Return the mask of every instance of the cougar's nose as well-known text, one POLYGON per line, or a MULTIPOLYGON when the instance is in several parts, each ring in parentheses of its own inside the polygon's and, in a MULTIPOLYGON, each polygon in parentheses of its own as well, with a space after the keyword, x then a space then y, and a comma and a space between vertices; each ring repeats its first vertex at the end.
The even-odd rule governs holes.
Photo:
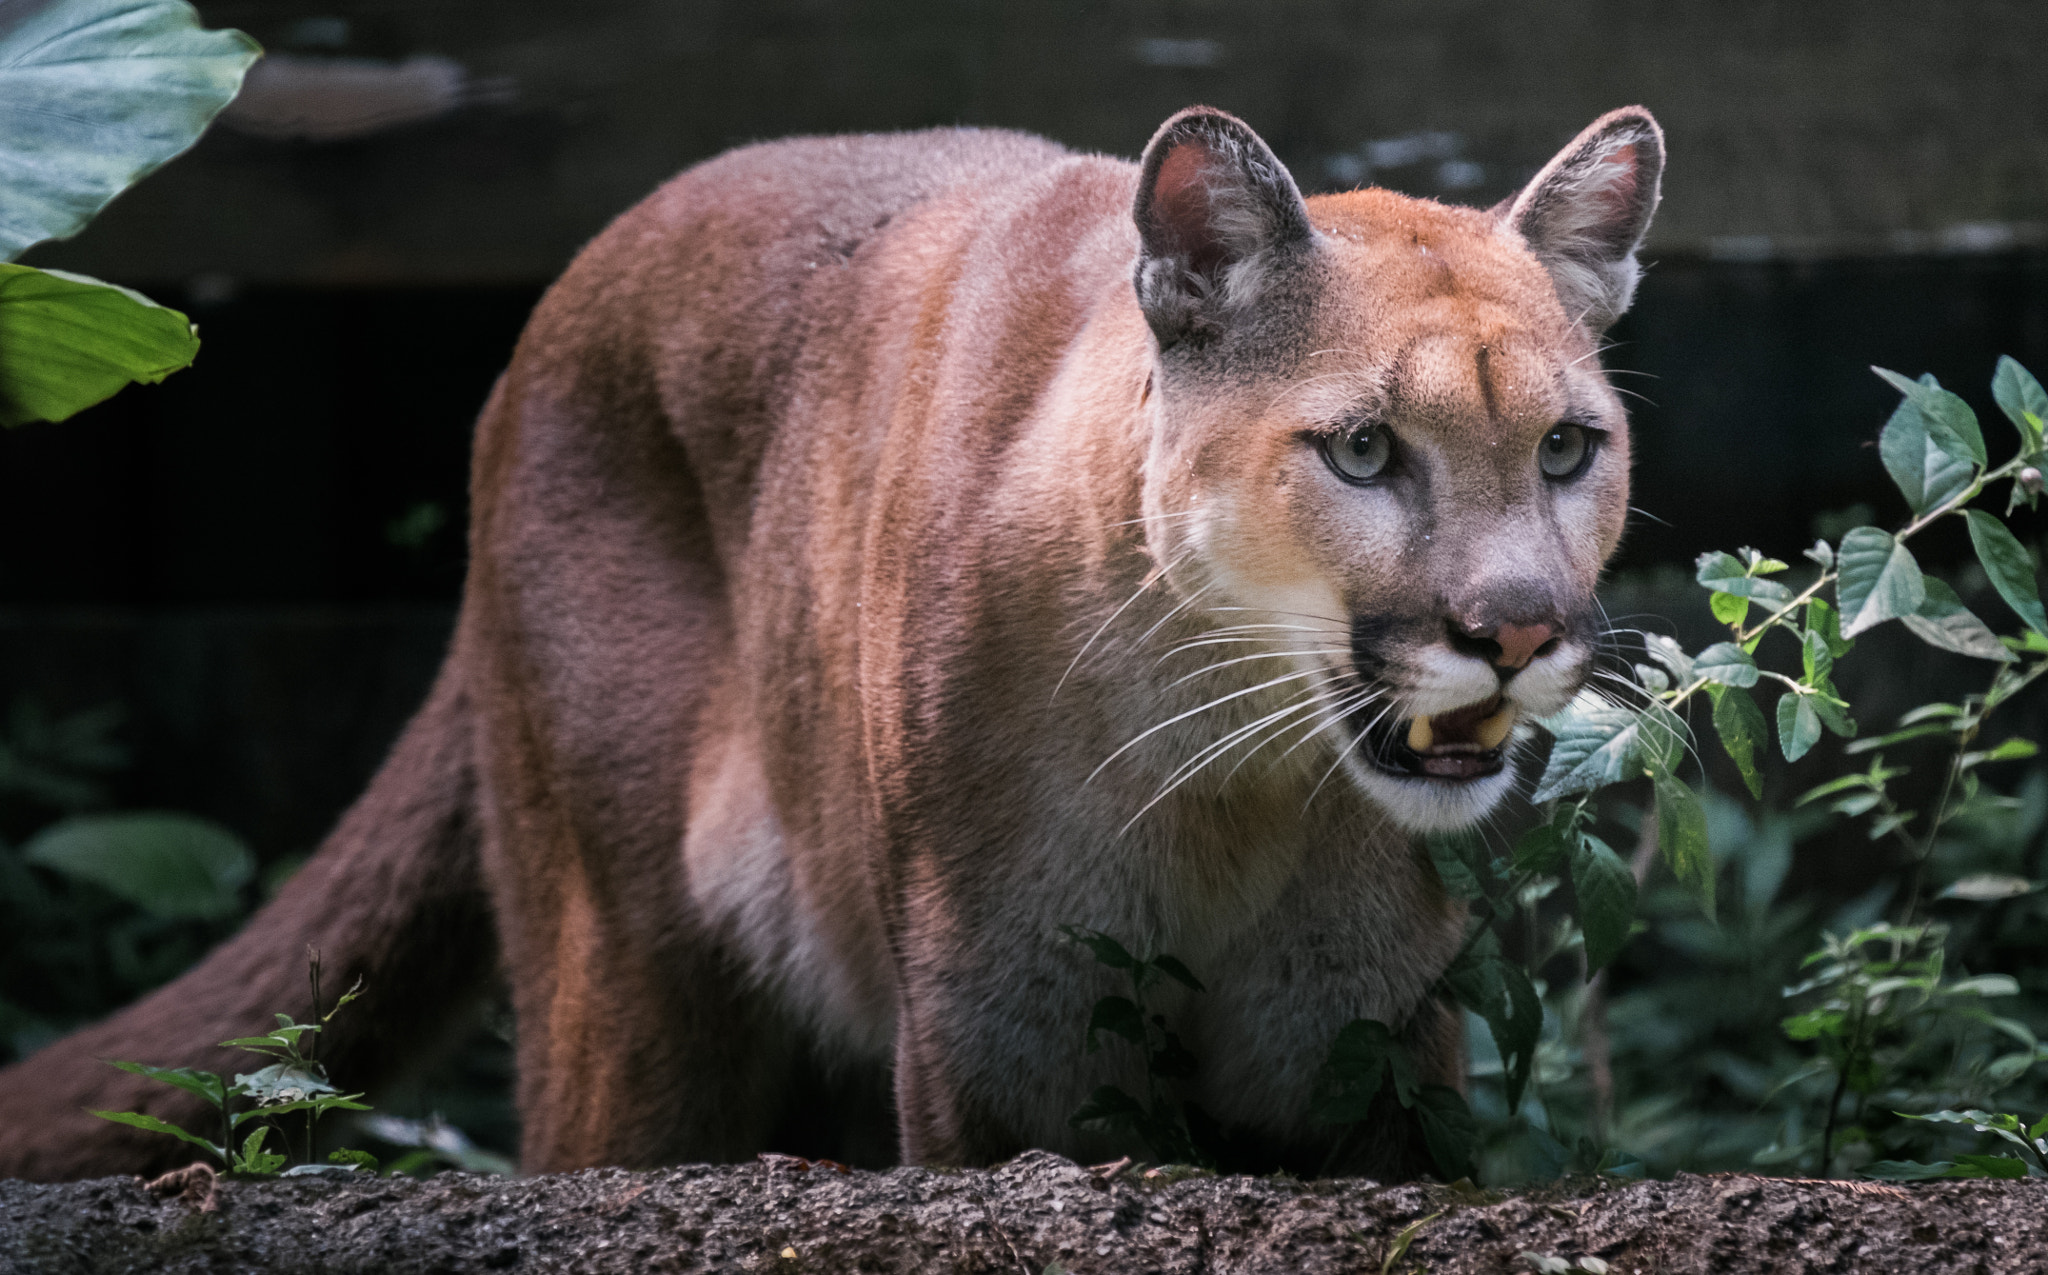
POLYGON ((1511 672, 1523 669, 1557 637, 1558 627, 1548 621, 1524 624, 1508 623, 1469 625, 1454 618, 1450 623, 1453 648, 1487 661, 1498 669, 1511 672))

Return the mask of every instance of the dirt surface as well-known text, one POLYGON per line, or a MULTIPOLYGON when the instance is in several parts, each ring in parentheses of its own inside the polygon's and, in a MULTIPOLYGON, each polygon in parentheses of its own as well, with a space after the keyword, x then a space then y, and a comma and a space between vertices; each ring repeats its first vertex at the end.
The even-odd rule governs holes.
POLYGON ((983 1272, 1040 1275, 1054 1262, 1076 1275, 1098 1272, 1379 1272, 1398 1233, 1432 1214, 1390 1270, 1445 1275, 1539 1270, 1525 1252, 1573 1261, 1595 1255, 1617 1272, 2048 1272, 2048 1183, 1969 1181, 1905 1187, 1716 1176, 1658 1182, 1580 1181, 1517 1195, 1437 1186, 1235 1178, 1147 1179, 1134 1171, 1102 1176, 1051 1154, 1031 1153, 992 1171, 852 1172, 778 1156, 748 1166, 695 1166, 648 1174, 606 1170, 518 1180, 449 1173, 426 1181, 306 1178, 191 1185, 185 1194, 149 1193, 133 1178, 60 1185, 0 1182, 0 1273, 377 1272, 983 1272))

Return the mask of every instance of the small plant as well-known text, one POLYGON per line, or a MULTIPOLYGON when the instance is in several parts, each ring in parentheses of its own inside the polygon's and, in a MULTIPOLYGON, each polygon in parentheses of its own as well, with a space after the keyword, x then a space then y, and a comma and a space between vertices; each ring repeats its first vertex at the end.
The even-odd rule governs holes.
MULTIPOLYGON (((340 1094, 317 1059, 317 1036, 338 1012, 360 995, 361 980, 322 1014, 319 954, 308 951, 316 1022, 298 1024, 287 1014, 277 1014, 278 1026, 268 1033, 220 1042, 223 1048, 235 1048, 275 1060, 252 1073, 236 1075, 231 1086, 217 1073, 198 1069, 157 1067, 130 1061, 109 1060, 111 1066, 185 1090, 211 1103, 218 1115, 220 1142, 141 1112, 97 1111, 90 1113, 107 1120, 177 1137, 210 1153, 233 1175, 276 1176, 290 1162, 289 1140, 278 1121, 281 1116, 304 1112, 303 1158, 311 1160, 317 1119, 333 1109, 368 1111, 359 1094, 340 1094), (275 1129, 285 1151, 267 1150, 267 1136, 275 1129), (253 1121, 260 1123, 237 1143, 240 1128, 253 1121), (253 1104, 239 1111, 233 1110, 236 1098, 249 1098, 253 1104)), ((334 1164, 376 1170, 376 1157, 359 1150, 337 1150, 328 1157, 334 1164)))
POLYGON ((1823 947, 1806 958, 1806 967, 1820 967, 1808 980, 1786 990, 1786 996, 1820 995, 1819 1003, 1782 1024, 1790 1039, 1815 1043, 1822 1057, 1782 1083, 1789 1085, 1815 1073, 1829 1077, 1831 1092, 1824 1109, 1818 1165, 1825 1174, 1835 1163, 1839 1121, 1845 1097, 1855 1100, 1856 1141, 1875 1142, 1876 1133, 1861 1126, 1869 1097, 1915 1071, 1939 1070, 1971 1029, 1981 1025, 2022 1045, 2023 1051, 1992 1063, 1993 1072, 2009 1079, 2033 1065, 2038 1051, 2033 1033, 2022 1022, 1993 1014, 1982 1004, 1986 998, 2016 995, 2020 987, 2011 977, 1993 974, 1957 980, 1944 975, 1946 927, 1930 924, 1909 927, 1880 923, 1840 937, 1825 934, 1823 947))
POLYGON ((1325 1174, 1342 1163, 1345 1154, 1361 1132, 1383 1090, 1390 1089, 1399 1106, 1410 1114, 1444 1182, 1474 1177, 1472 1154, 1477 1138, 1476 1125, 1462 1095, 1448 1086, 1420 1083, 1406 1048, 1385 1024, 1375 1020, 1355 1020, 1341 1030, 1320 1073, 1310 1112, 1323 1123, 1348 1126, 1332 1147, 1323 1166, 1325 1174))
POLYGON ((1897 1113, 1905 1118, 1927 1122, 1968 1125, 1980 1133, 1991 1133, 2022 1148, 2025 1156, 1964 1154, 1933 1164, 1891 1161, 1876 1163, 1864 1170, 1865 1176, 1894 1180, 1926 1180, 1938 1178, 1984 1177, 1997 1178, 2048 1177, 2048 1128, 2048 1114, 2029 1127, 2015 1114, 1972 1110, 1946 1110, 1921 1114, 1897 1113))
POLYGON ((1192 1104, 1180 1101, 1172 1092, 1171 1081, 1194 1076, 1198 1060, 1168 1028, 1164 1015, 1148 1010, 1146 992, 1165 977, 1197 993, 1205 989, 1181 960, 1164 953, 1140 960, 1120 943, 1104 933, 1070 925, 1061 927, 1061 934, 1090 950, 1098 964, 1128 973, 1132 995, 1103 997, 1094 1004, 1087 1030, 1087 1051, 1094 1054, 1102 1047, 1101 1032, 1118 1037, 1140 1050, 1144 1059, 1147 1091, 1142 1101, 1114 1084, 1099 1086, 1069 1119, 1073 1127, 1106 1127, 1131 1133, 1143 1142, 1157 1162, 1211 1166, 1211 1159, 1198 1145, 1195 1130, 1208 1128, 1208 1117, 1192 1104))
MULTIPOLYGON (((1714 731, 1752 797, 1761 798, 1771 743, 1787 764, 1801 761, 1827 733, 1853 739, 1859 727, 1834 677, 1859 635, 1893 618, 1931 646, 1998 665, 1986 693, 1915 709, 1890 734, 1849 744, 1851 753, 1873 753, 1869 767, 1808 792, 1837 816, 1870 817, 1869 839, 1900 846, 1896 929, 1857 927, 1810 959, 1826 969, 1798 992, 1824 994, 1824 1005, 1787 1021, 1796 1041, 1822 1052, 1786 1083, 1826 1076, 1832 1095, 1816 1138, 1823 1173, 1834 1164, 1844 1101, 1854 1100, 1857 1137, 1870 1136, 1860 1119, 1871 1096, 1939 1069, 1907 1047, 1907 1026, 1938 1022, 1952 1045, 1966 1023, 2009 1034, 2026 1050, 1978 1068, 1979 1079, 2008 1078, 2034 1063, 2032 1033, 2015 1019, 1990 1015, 1978 1002, 2012 981, 1944 978, 1939 929, 1917 926, 1925 871, 1943 829, 1980 806, 1979 767, 2036 753, 2024 739, 1979 747, 1985 718, 2048 670, 2048 628, 2029 556, 2003 519, 2041 494, 2048 394, 2010 358, 2001 360, 1991 389, 2019 436, 2017 452, 1994 466, 1969 406, 1933 381, 1877 370, 1903 397, 1880 436, 1880 456, 1913 515, 1896 533, 1860 525, 1804 551, 1811 574, 1801 581, 1790 563, 1750 549, 1701 555, 1694 575, 1728 637, 1692 654, 1668 638, 1650 637, 1625 694, 1593 686, 1547 724, 1556 742, 1533 796, 1548 818, 1503 855, 1473 837, 1444 839, 1430 848, 1448 890, 1471 901, 1473 928, 1445 980, 1448 990, 1487 1021, 1502 1057, 1508 1112, 1520 1098, 1542 1026, 1534 976, 1576 941, 1590 978, 1634 924, 1635 892, 1616 855, 1571 838, 1593 826, 1589 798, 1614 785, 1647 779, 1655 813, 1642 841, 1656 850, 1710 924, 1718 917, 1706 802, 1680 775, 1690 741, 1682 714, 1693 702, 1711 702, 1714 731), (1989 583, 2026 626, 2020 637, 1999 638, 1943 580, 1924 574, 1908 543, 1950 518, 1961 522, 1989 583), (1949 749, 1935 801, 1925 812, 1908 809, 1893 794, 1907 768, 1887 764, 1884 753, 1940 739, 1949 749), (1517 904, 1570 870, 1574 910, 1560 943, 1543 935, 1534 909, 1517 904), (1997 481, 2012 484, 2003 515, 1969 506, 1997 481), (1527 963, 1492 958, 1518 937, 1530 954, 1527 963), (1753 695, 1775 683, 1776 699, 1768 719, 1753 695), (1767 662, 1765 643, 1776 632, 1789 638, 1767 662)), ((2010 897, 2032 890, 2029 881, 1988 879, 1954 887, 1958 897, 2010 897)), ((1950 1062, 1982 1054, 1955 1048, 1950 1062)))

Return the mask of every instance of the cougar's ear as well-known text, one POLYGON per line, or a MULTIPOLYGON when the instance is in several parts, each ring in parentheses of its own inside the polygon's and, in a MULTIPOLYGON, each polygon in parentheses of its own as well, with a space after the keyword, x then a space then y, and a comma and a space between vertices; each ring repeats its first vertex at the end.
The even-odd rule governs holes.
POLYGON ((1194 106, 1166 120, 1145 150, 1133 214, 1142 244, 1134 282, 1140 306, 1163 348, 1218 333, 1231 311, 1253 302, 1267 285, 1276 262, 1314 237, 1305 204, 1289 172, 1257 134, 1234 116, 1209 108, 1194 106))
POLYGON ((1568 315, 1598 333, 1628 309, 1641 271, 1635 256, 1659 200, 1664 151, 1662 131, 1648 111, 1640 107, 1626 107, 1604 114, 1554 157, 1521 192, 1497 208, 1503 226, 1519 233, 1547 269, 1568 315))

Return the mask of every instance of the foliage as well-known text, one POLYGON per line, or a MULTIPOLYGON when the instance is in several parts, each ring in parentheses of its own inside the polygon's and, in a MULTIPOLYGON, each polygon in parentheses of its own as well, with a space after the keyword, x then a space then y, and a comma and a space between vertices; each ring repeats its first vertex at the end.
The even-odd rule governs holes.
POLYGON ((1569 750, 1552 758, 1538 796, 1626 780, 1632 766, 1653 773, 1659 842, 1672 824, 1662 807, 1677 781, 1656 773, 1662 757, 1621 737, 1630 719, 1678 709, 1702 689, 1714 702, 1715 733, 1752 796, 1761 796, 1770 745, 1790 765, 1832 733, 1860 768, 1809 789, 1787 814, 1746 815, 1709 792, 1698 806, 1727 832, 1707 878, 1734 876, 1742 898, 1718 908, 1710 890, 1673 872, 1708 924, 1686 919, 1661 887, 1645 901, 1654 942, 1689 957, 1698 975, 1651 984, 1615 1003, 1618 1052, 1654 1055, 1633 1086, 1641 1095, 1605 1133, 1675 1167, 1713 1167, 1741 1149, 1757 1163, 1898 1177, 2025 1173, 2021 1160, 1953 1152, 1941 1125, 2026 1140, 2019 1116, 1984 1113, 2002 1089, 2027 1086, 2042 1055, 2028 1009, 1995 1013, 1989 1001, 2020 996, 2022 983, 2003 974, 1955 975, 1957 953, 1995 960, 2002 932, 1966 919, 1960 932, 1925 918, 1930 874, 1951 877, 1932 902, 1999 909, 2035 891, 2025 871, 2048 807, 2048 784, 2037 774, 2012 798, 1983 786, 1982 767, 2034 757, 2031 741, 1979 742, 1989 716, 2048 670, 2048 641, 2030 557, 1997 513, 1969 506, 1996 481, 2012 482, 2004 514, 2037 500, 2047 395, 2018 363, 2001 359, 1992 392, 2018 434, 2017 454, 1994 468, 1971 409, 1928 377, 1917 381, 1879 370, 1903 397, 1880 439, 1880 456, 1913 515, 1895 534, 1861 525, 1805 551, 1815 573, 1794 588, 1789 565, 1754 552, 1703 555, 1694 574, 1730 638, 1691 657, 1667 639, 1648 644, 1655 666, 1637 668, 1643 708, 1586 696, 1557 725, 1581 755, 1612 739, 1622 762, 1591 776, 1569 750), (1930 647, 1994 664, 1985 691, 1910 709, 1888 733, 1860 739, 1837 670, 1862 636, 1891 618, 1930 647), (1891 847, 1867 897, 1844 904, 1818 950, 1798 956, 1816 921, 1811 903, 1778 897, 1794 843, 1828 829, 1830 818, 1861 821, 1866 844, 1891 847), (2026 627, 2003 639, 1964 605, 1958 589, 1923 571, 1908 542, 1947 519, 1962 521, 1983 577, 2026 627), (1673 1067, 1749 1107, 1685 1113, 1673 1067), (1797 671, 1757 663, 1766 637, 1782 630, 1797 671), (1939 756, 1932 784, 1907 778, 1915 768, 1886 760, 1931 749, 1939 756), (1751 690, 1774 681, 1781 688, 1768 732, 1751 690), (1800 1012, 1770 1014, 1771 1001, 1791 996, 1800 1012), (1762 1029, 1771 1017, 1783 1020, 1777 1046, 1762 1029), (1794 965, 1808 976, 1774 994, 1794 965), (1878 919, 1889 897, 1897 921, 1878 919), (1935 1151, 1933 1163, 1898 1157, 1935 1151))
MULTIPOLYGON (((1988 717, 2048 670, 2048 635, 2029 557, 2003 518, 2038 497, 2048 394, 2009 358, 2000 362, 1993 393, 2018 432, 2018 451, 1996 467, 1968 404, 1934 383, 1879 371, 1903 396, 1881 437, 1880 456, 1912 513, 1895 532, 1861 525, 1805 550, 1803 568, 1751 549, 1702 555, 1692 576, 1726 636, 1692 653, 1671 639, 1649 636, 1623 692, 1596 684, 1548 723, 1555 744, 1534 792, 1542 820, 1505 848, 1476 833, 1428 839, 1427 851, 1447 890, 1471 909, 1467 935, 1439 990, 1472 1012, 1491 1049, 1473 1043, 1481 1167, 1489 1181, 1623 1167, 1634 1153, 1673 1169, 1748 1159, 1830 1172, 1932 1145, 1941 1110, 1972 1109, 2027 1076, 2040 1055, 2025 1015, 1993 1013, 1986 1001, 2022 990, 2005 975, 1954 975, 1949 928, 1923 919, 1925 884, 1936 852, 1967 859, 1960 835, 1997 824, 2013 802, 1982 786, 1980 768, 2035 755, 2026 739, 1979 743, 1988 717), (1984 692, 1914 708, 1888 733, 1862 739, 1839 670, 1863 637, 1891 619, 1932 648, 1994 664, 1984 692), (1867 841, 1890 846, 1892 877, 1835 919, 1845 933, 1806 958, 1810 978, 1783 991, 1818 921, 1812 903, 1779 897, 1795 843, 1827 830, 1831 818, 1862 820, 1867 841), (1683 776, 1693 759, 1686 713, 1703 700, 1723 752, 1752 799, 1763 797, 1778 765, 1801 762, 1829 735, 1844 740, 1859 769, 1811 789, 1789 814, 1743 809, 1683 776), (1650 980, 1614 1004, 1618 1054, 1660 1059, 1596 1094, 1593 1052, 1607 1057, 1605 976, 1632 932, 1648 929, 1659 949, 1684 953, 1697 975, 1650 980), (1919 536, 1946 520, 1962 524, 1987 584, 2026 627, 2003 639, 1913 555, 1919 536), (1913 770, 1886 758, 1933 745, 1943 752, 1934 789, 1899 782, 1913 770), (1690 1113, 1673 1070, 1726 1093, 1733 1107, 1690 1113), (1996 482, 2013 484, 2003 515, 1971 505, 1996 482), (1639 846, 1632 866, 1603 837, 1618 824, 1639 846), (1637 888, 1650 856, 1663 863, 1671 884, 1637 888), (1898 921, 1877 922, 1888 895, 1898 921), (1802 1012, 1776 1009, 1790 993, 1802 1012)), ((1995 904, 2033 892, 2008 856, 1991 871, 1957 872, 1940 899, 1995 904)), ((1962 1153, 1933 1161, 1946 1173, 2013 1172, 1962 1153)))
POLYGON ((1087 948, 1099 965, 1124 972, 1130 980, 1131 996, 1107 996, 1094 1003, 1086 1033, 1086 1048, 1091 1055, 1102 1047, 1104 1036, 1119 1039, 1138 1050, 1144 1066, 1146 1096, 1141 1100, 1115 1084, 1101 1085, 1073 1114, 1069 1122, 1077 1128, 1100 1127, 1130 1133, 1143 1142, 1157 1162, 1209 1166, 1214 1162, 1197 1137, 1211 1126, 1207 1117, 1192 1104, 1177 1099, 1171 1082, 1195 1075, 1198 1062, 1169 1028, 1165 1016, 1149 1008, 1146 992, 1163 978, 1199 994, 1204 988, 1182 961, 1166 953, 1137 959, 1117 940, 1100 932, 1070 925, 1060 930, 1070 940, 1087 948))
POLYGON ((256 859, 242 840, 220 825, 189 815, 164 812, 110 813, 108 780, 128 759, 117 739, 120 712, 103 708, 52 720, 31 701, 17 703, 0 735, 0 922, 11 938, 0 950, 0 1054, 24 1054, 72 1026, 117 1007, 182 970, 247 914, 256 859))
MULTIPOLYGON (((318 1118, 332 1110, 368 1111, 359 1094, 341 1094, 317 1059, 317 1036, 341 1009, 360 996, 360 982, 321 1013, 319 954, 309 951, 315 1022, 298 1024, 288 1014, 276 1014, 277 1026, 267 1033, 220 1042, 222 1048, 234 1048, 273 1060, 253 1073, 237 1074, 230 1085, 217 1073, 198 1069, 157 1067, 130 1061, 109 1061, 112 1066, 183 1090, 204 1099, 216 1112, 221 1142, 139 1111, 92 1111, 100 1118, 181 1139, 213 1155, 232 1174, 257 1177, 277 1175, 290 1162, 289 1139, 277 1118, 294 1113, 304 1113, 303 1157, 310 1162, 318 1118), (273 1153, 265 1145, 273 1130, 287 1150, 273 1153), (239 1129, 252 1122, 256 1125, 237 1143, 239 1129), (238 1098, 248 1098, 252 1105, 234 1110, 238 1098)), ((376 1159, 364 1151, 336 1151, 330 1161, 345 1168, 377 1169, 376 1159)))
POLYGON ((76 275, 6 264, 39 241, 73 235, 120 192, 189 147, 233 97, 261 50, 242 32, 204 30, 191 6, 178 0, 18 0, 0 9, 0 213, 0 426, 66 418, 134 381, 155 382, 190 363, 199 344, 186 318, 129 290, 76 275))

